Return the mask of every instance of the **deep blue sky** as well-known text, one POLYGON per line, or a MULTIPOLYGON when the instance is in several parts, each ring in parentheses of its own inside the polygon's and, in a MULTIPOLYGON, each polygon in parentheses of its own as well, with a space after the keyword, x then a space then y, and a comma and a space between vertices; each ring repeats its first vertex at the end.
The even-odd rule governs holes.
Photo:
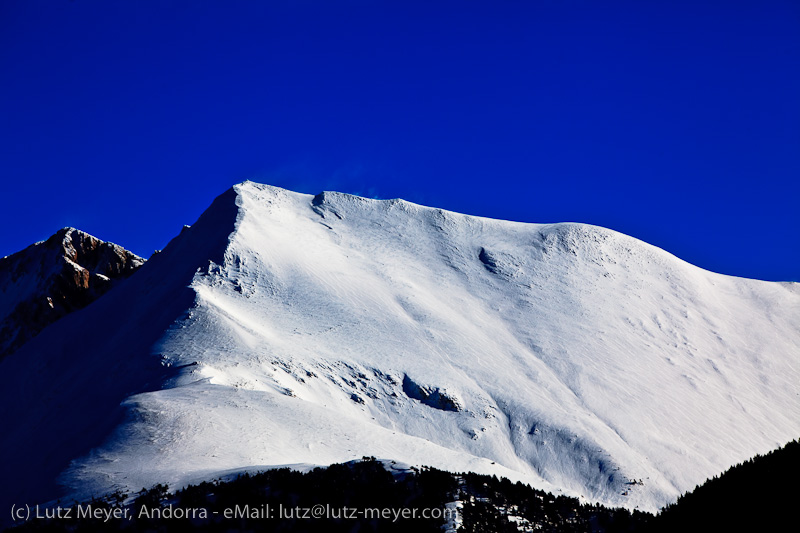
POLYGON ((122 1, 0 0, 0 255, 11 253, 70 224, 147 256, 196 219, 214 197, 236 182, 250 179, 310 193, 331 189, 384 198, 394 197, 471 214, 530 222, 580 221, 604 226, 641 238, 703 268, 738 276, 800 281, 800 1, 582 1, 567 0, 422 2, 342 1, 122 1))

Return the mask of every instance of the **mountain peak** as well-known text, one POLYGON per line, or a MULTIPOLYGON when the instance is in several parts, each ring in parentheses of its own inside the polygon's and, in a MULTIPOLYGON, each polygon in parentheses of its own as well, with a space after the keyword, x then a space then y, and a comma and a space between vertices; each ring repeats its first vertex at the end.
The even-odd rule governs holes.
MULTIPOLYGON (((132 279, 93 305, 60 321, 0 365, 0 371, 17 379, 0 391, 0 417, 21 421, 12 436, 0 435, 0 453, 13 458, 33 446, 50 462, 26 483, 30 498, 89 495, 166 483, 175 487, 229 472, 292 464, 328 464, 368 456, 451 470, 495 474, 611 505, 654 510, 735 463, 794 438, 800 429, 800 403, 797 398, 800 295, 778 284, 719 275, 694 267, 655 247, 610 230, 581 224, 529 224, 475 217, 396 200, 374 200, 333 192, 308 195, 246 181, 229 189, 132 279), (67 492, 39 490, 38 482, 59 479, 67 492), (56 391, 40 399, 40 390, 56 391)), ((12 465, 12 478, 29 476, 27 465, 12 465)), ((74 231, 68 241, 83 242, 74 231)))
POLYGON ((47 326, 64 316, 87 305, 111 289, 118 281, 128 277, 144 264, 144 259, 115 244, 103 241, 87 233, 72 227, 64 227, 45 240, 34 244, 19 252, 0 259, 0 347, 0 359, 12 353, 47 326))

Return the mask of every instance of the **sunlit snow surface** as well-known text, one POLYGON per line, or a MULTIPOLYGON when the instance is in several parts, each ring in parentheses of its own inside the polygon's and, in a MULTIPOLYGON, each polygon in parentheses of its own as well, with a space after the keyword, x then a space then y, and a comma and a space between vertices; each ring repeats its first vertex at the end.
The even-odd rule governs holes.
POLYGON ((164 481, 174 488, 236 469, 292 464, 331 464, 367 455, 412 464, 496 474, 603 503, 653 511, 733 464, 800 436, 800 286, 710 274, 642 241, 602 228, 578 224, 531 225, 471 217, 396 200, 380 201, 327 192, 315 197, 247 182, 220 196, 204 215, 125 284, 91 306, 57 324, 2 364, 1 420, 10 430, 0 437, 0 454, 17 458, 10 474, 24 490, 10 493, 5 479, 3 503, 20 496, 47 499, 63 494, 85 497, 120 488, 131 492, 164 481), (49 486, 57 476, 62 489, 49 486))

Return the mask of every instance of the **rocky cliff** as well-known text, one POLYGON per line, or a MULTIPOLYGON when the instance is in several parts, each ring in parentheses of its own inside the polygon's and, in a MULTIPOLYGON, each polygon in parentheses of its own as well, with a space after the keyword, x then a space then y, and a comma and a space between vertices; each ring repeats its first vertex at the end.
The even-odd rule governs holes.
POLYGON ((121 280, 128 277, 144 263, 144 259, 113 243, 105 242, 74 228, 63 228, 46 240, 36 243, 17 253, 0 259, 0 359, 12 353, 47 326, 66 315, 89 304, 105 293, 121 280))

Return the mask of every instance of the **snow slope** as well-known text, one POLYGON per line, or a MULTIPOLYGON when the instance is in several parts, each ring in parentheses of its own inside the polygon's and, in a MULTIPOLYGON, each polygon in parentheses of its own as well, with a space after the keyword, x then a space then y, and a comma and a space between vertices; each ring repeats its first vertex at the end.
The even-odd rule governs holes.
POLYGON ((175 487, 234 469, 286 464, 343 462, 366 455, 447 469, 494 473, 607 504, 654 510, 735 463, 782 445, 800 434, 800 292, 799 284, 756 281, 713 274, 686 263, 662 250, 607 229, 579 224, 533 225, 472 217, 395 200, 380 201, 327 192, 312 197, 246 181, 219 197, 193 227, 187 229, 125 284, 85 309, 59 321, 1 364, 0 423, 11 430, 0 437, 1 455, 16 458, 2 483, 2 504, 21 498, 43 500, 65 494, 81 497, 119 488, 132 491, 163 481, 175 487))

